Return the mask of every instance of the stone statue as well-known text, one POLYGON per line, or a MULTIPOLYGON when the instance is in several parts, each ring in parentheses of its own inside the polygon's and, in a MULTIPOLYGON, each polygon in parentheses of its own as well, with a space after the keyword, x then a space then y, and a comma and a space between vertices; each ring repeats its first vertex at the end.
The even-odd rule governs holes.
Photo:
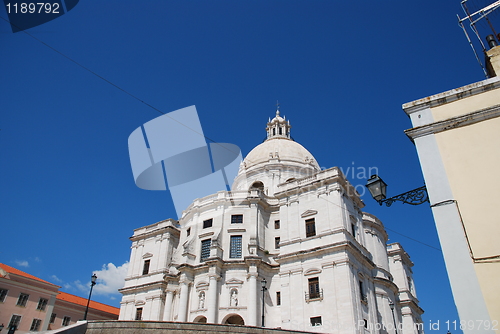
POLYGON ((198 309, 204 309, 205 298, 205 294, 202 290, 199 295, 199 304, 198 309))
POLYGON ((236 289, 234 289, 232 290, 231 291, 230 306, 234 307, 238 306, 238 293, 236 289))

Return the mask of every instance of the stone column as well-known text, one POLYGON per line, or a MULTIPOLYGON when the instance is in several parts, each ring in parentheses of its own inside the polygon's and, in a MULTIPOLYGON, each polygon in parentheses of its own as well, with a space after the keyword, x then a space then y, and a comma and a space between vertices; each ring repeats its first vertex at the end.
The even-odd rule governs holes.
POLYGON ((170 321, 171 319, 171 314, 172 306, 173 302, 174 292, 173 290, 166 290, 165 305, 165 307, 162 321, 170 321))
POLYGON ((185 277, 181 277, 180 284, 180 299, 179 303, 178 320, 180 322, 186 322, 187 320, 188 305, 189 297, 189 284, 190 282, 185 277))
POLYGON ((208 294, 207 299, 208 297, 207 314, 207 323, 217 323, 217 294, 217 281, 218 277, 217 275, 211 274, 209 277, 209 285, 208 294))
POLYGON ((249 292, 247 310, 248 308, 248 320, 246 321, 246 325, 253 326, 257 326, 257 289, 257 277, 258 275, 255 271, 254 273, 248 273, 249 292))

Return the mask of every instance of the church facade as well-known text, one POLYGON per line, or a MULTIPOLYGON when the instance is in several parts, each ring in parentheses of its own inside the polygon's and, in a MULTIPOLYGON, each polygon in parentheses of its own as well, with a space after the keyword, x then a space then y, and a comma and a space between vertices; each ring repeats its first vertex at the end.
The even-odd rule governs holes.
POLYGON ((327 333, 397 333, 409 334, 423 333, 421 315, 424 311, 419 307, 412 278, 412 261, 399 243, 387 244, 388 238, 382 223, 378 218, 362 211, 364 205, 354 188, 337 167, 322 170, 310 152, 290 137, 290 123, 277 112, 276 116, 267 123, 267 139, 248 154, 241 165, 231 191, 223 191, 194 201, 183 213, 179 221, 169 219, 134 230, 129 268, 122 294, 119 320, 147 320, 248 325, 327 333))

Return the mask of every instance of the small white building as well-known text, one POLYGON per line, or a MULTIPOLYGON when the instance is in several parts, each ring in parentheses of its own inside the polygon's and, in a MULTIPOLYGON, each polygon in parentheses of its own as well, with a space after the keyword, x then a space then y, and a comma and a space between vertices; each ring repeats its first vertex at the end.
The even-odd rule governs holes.
POLYGON ((184 212, 179 221, 169 219, 136 229, 133 236, 129 270, 122 293, 120 320, 148 320, 237 324, 309 331, 327 333, 392 333, 407 334, 423 333, 423 325, 413 282, 410 257, 398 243, 386 244, 388 238, 381 221, 371 214, 361 212, 364 205, 356 191, 337 167, 321 170, 310 152, 290 137, 290 123, 277 113, 267 124, 267 139, 248 154, 241 165, 231 191, 223 191, 194 201, 184 212), (264 280, 266 289, 261 288, 264 280))

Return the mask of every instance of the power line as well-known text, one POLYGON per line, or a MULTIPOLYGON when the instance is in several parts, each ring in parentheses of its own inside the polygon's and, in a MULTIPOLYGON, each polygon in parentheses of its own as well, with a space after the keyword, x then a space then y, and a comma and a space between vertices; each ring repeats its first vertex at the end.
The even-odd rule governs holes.
MULTIPOLYGON (((72 62, 78 66, 92 74, 107 83, 140 102, 150 108, 158 112, 163 115, 167 115, 171 119, 183 126, 196 133, 202 136, 206 139, 226 149, 233 153, 239 153, 232 151, 228 148, 219 144, 212 139, 197 131, 185 124, 171 117, 166 113, 157 108, 143 100, 114 83, 82 64, 58 50, 24 30, 19 29, 24 33, 38 42, 72 62)), ((388 228, 384 224, 384 228, 390 231, 426 246, 436 250, 441 251, 441 249, 435 247, 413 238, 388 228)), ((327 199, 323 199, 328 202, 337 206, 343 209, 341 206, 327 200, 327 199)), ((8 20, 0 16, 0 18, 7 22, 7 23, 11 24, 8 20)), ((279 103, 277 103, 277 107, 279 110, 279 103)), ((353 213, 347 209, 348 212, 353 213)))

